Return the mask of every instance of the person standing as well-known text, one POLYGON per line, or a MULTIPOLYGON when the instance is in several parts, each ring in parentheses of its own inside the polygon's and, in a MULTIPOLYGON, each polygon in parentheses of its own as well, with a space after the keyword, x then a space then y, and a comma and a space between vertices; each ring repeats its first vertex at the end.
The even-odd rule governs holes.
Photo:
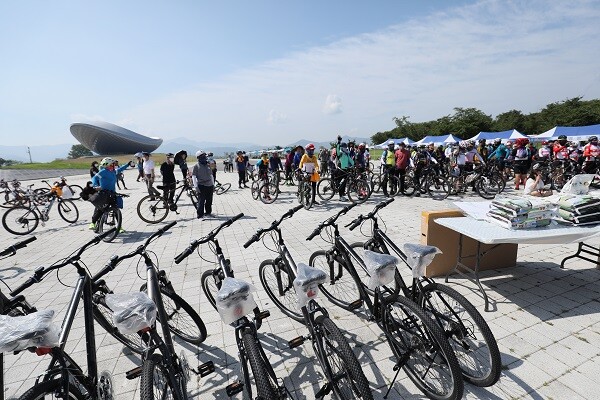
POLYGON ((320 178, 319 173, 319 169, 318 160, 314 153, 315 147, 313 143, 307 144, 305 153, 303 155, 299 164, 299 168, 305 173, 310 175, 310 179, 312 190, 312 200, 313 204, 320 204, 315 200, 317 183, 320 178))
POLYGON ((178 165, 182 173, 183 178, 184 182, 187 182, 188 174, 188 169, 187 162, 186 162, 188 154, 185 150, 180 150, 182 151, 177 152, 174 157, 174 164, 178 165))
POLYGON ((196 154, 198 162, 192 169, 192 178, 194 186, 198 193, 198 199, 197 218, 200 219, 206 216, 212 216, 212 204, 214 188, 214 182, 211 169, 208 164, 208 159, 207 154, 203 151, 199 150, 196 154))
POLYGON ((143 164, 143 170, 148 191, 149 194, 153 196, 160 196, 160 193, 153 186, 155 178, 155 165, 154 161, 150 159, 150 153, 144 151, 143 156, 144 161, 143 164))
POLYGON ((328 166, 330 154, 328 149, 324 147, 321 147, 319 154, 320 170, 323 175, 326 175, 328 171, 328 166))
POLYGON ((175 164, 174 160, 175 160, 173 153, 166 153, 166 161, 162 163, 160 167, 160 171, 162 176, 163 196, 166 203, 167 201, 169 208, 173 203, 176 186, 176 180, 174 172, 175 164))
POLYGON ((207 155, 208 160, 208 164, 212 172, 213 177, 213 181, 216 183, 217 182, 216 178, 217 172, 217 165, 215 159, 214 161, 214 156, 212 152, 209 152, 207 155))
POLYGON ((381 187, 385 196, 388 197, 388 184, 389 176, 393 174, 396 164, 395 144, 394 140, 389 140, 387 144, 388 148, 383 151, 381 157, 381 162, 384 168, 383 172, 384 172, 383 178, 381 181, 381 187))
POLYGON ((123 185, 123 189, 127 190, 127 188, 124 181, 124 174, 121 169, 120 171, 119 168, 119 162, 115 160, 115 170, 117 170, 117 187, 120 191, 121 189, 121 184, 123 185))
POLYGON ((406 170, 409 164, 410 160, 410 152, 406 149, 404 141, 399 143, 399 149, 395 151, 395 166, 397 175, 399 179, 400 187, 400 193, 404 194, 405 190, 405 182, 406 170))
POLYGON ((239 187, 240 189, 244 187, 246 188, 248 187, 245 182, 246 176, 246 162, 242 151, 238 151, 237 153, 236 164, 236 168, 237 166, 239 180, 238 181, 239 187))
POLYGON ((143 162, 143 158, 141 157, 137 157, 137 164, 138 176, 136 180, 136 182, 139 182, 141 178, 142 180, 143 182, 145 177, 144 175, 143 162))
POLYGON ((91 179, 92 178, 99 172, 98 163, 97 161, 93 161, 91 164, 90 171, 89 170, 91 179))

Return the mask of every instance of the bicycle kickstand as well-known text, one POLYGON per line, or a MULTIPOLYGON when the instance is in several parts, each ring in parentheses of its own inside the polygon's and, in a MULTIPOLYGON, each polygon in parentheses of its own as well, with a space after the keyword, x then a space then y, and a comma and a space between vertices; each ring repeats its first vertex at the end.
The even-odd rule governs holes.
POLYGON ((409 354, 404 354, 401 358, 396 364, 393 368, 394 372, 395 370, 396 372, 392 381, 386 393, 382 398, 387 399, 390 392, 395 382, 396 381, 402 366, 407 362, 409 358, 409 354))

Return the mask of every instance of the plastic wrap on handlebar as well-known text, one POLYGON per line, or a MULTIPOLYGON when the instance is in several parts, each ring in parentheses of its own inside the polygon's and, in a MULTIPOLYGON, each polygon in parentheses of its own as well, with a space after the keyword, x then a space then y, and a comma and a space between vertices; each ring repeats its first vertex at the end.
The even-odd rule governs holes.
POLYGON ((176 264, 179 264, 180 263, 186 258, 193 253, 193 249, 190 245, 190 247, 186 248, 182 253, 176 256, 174 260, 176 264))
POLYGON ((19 249, 24 247, 28 244, 38 239, 34 236, 23 241, 19 242, 16 244, 14 246, 15 249, 19 249))

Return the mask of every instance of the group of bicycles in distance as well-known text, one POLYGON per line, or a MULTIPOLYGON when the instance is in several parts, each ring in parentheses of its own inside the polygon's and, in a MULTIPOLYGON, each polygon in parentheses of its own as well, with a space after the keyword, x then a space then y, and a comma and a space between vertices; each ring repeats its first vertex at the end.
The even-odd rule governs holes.
MULTIPOLYGON (((385 398, 395 398, 397 392, 391 392, 400 373, 406 374, 423 395, 431 399, 448 400, 463 398, 465 382, 480 387, 490 387, 500 379, 501 361, 496 339, 482 316, 466 298, 453 289, 425 276, 424 271, 437 252, 435 247, 406 243, 402 247, 385 233, 385 224, 378 214, 396 199, 388 197, 344 225, 351 231, 358 229, 365 238, 362 242, 348 243, 341 232, 339 219, 352 211, 359 203, 349 203, 317 225, 305 240, 311 241, 318 237, 328 243, 329 249, 315 251, 305 263, 295 260, 285 241, 281 224, 303 210, 302 204, 290 209, 270 224, 262 227, 245 239, 244 249, 259 243, 275 254, 254 266, 266 295, 281 312, 304 326, 304 333, 284 344, 290 349, 309 344, 322 374, 315 398, 373 399, 375 389, 381 390, 385 398), (393 362, 391 373, 394 377, 387 388, 373 388, 354 349, 362 345, 349 337, 330 314, 332 304, 351 312, 381 330, 393 362), (319 300, 320 292, 329 302, 319 300)), ((139 379, 140 399, 175 399, 202 398, 203 394, 189 394, 188 387, 192 374, 206 377, 221 367, 203 359, 202 344, 209 333, 198 311, 188 303, 171 282, 152 247, 158 247, 162 262, 166 255, 159 239, 178 223, 173 220, 155 231, 134 249, 104 260, 85 256, 85 252, 114 233, 115 227, 101 233, 68 255, 47 266, 40 266, 17 287, 0 287, 0 350, 2 357, 23 352, 48 355, 48 367, 19 399, 113 399, 115 387, 111 373, 99 369, 94 331, 99 327, 140 357, 139 365, 124 373, 127 379, 139 379), (27 299, 29 289, 42 284, 60 270, 77 272, 75 283, 59 281, 73 291, 62 325, 54 325, 52 304, 34 304, 27 299), (143 283, 136 293, 123 293, 118 286, 109 287, 105 279, 127 259, 137 260, 137 275, 143 283), (81 317, 84 325, 86 366, 79 365, 66 349, 71 331, 81 317), (197 349, 198 365, 192 364, 183 351, 178 350, 174 336, 197 349), (83 299, 83 313, 76 312, 83 299)), ((198 277, 205 296, 200 302, 217 310, 226 328, 222 331, 236 341, 240 373, 225 388, 226 395, 259 400, 294 399, 295 395, 287 386, 281 371, 277 373, 264 346, 264 321, 270 317, 270 310, 259 308, 253 297, 255 289, 249 282, 235 277, 236 269, 219 243, 220 233, 246 216, 241 213, 223 221, 203 236, 193 240, 180 254, 172 254, 174 264, 189 262, 203 265, 198 277), (210 251, 215 257, 211 260, 203 256, 202 249, 210 251)), ((35 247, 35 237, 29 237, 0 252, 2 259, 26 252, 25 247, 35 247)), ((369 368, 381 368, 374 362, 369 368)), ((296 383, 303 376, 293 376, 296 383)))

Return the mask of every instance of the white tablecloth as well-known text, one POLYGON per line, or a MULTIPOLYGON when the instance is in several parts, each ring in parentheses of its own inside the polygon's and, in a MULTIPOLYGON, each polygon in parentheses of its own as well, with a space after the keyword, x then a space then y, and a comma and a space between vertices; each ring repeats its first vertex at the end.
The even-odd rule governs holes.
POLYGON ((521 230, 510 230, 489 222, 468 217, 459 217, 455 218, 441 218, 435 219, 435 222, 441 225, 486 244, 514 243, 523 244, 565 244, 569 243, 582 242, 595 237, 600 237, 600 225, 579 227, 575 226, 555 225, 540 228, 521 230))

